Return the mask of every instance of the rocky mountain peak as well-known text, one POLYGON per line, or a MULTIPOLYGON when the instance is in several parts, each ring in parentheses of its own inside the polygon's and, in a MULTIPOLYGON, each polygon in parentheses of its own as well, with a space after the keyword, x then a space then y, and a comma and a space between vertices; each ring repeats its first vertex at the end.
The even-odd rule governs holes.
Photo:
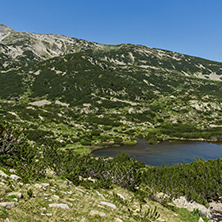
POLYGON ((12 31, 12 29, 10 27, 3 24, 0 24, 0 33, 4 33, 8 31, 12 31))

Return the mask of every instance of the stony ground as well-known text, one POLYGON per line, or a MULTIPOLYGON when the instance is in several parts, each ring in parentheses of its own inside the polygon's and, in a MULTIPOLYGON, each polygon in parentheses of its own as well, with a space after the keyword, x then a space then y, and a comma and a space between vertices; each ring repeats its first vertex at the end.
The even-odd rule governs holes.
POLYGON ((0 171, 0 221, 22 221, 79 221, 83 222, 94 221, 114 221, 118 222, 125 221, 152 221, 156 218, 152 220, 148 219, 152 217, 151 212, 157 207, 157 211, 160 216, 156 221, 171 221, 175 222, 184 221, 198 221, 200 217, 199 215, 194 215, 183 209, 173 209, 164 207, 158 202, 146 199, 146 203, 141 203, 134 193, 119 187, 110 190, 100 189, 87 189, 83 187, 73 185, 73 183, 64 178, 60 178, 54 175, 51 171, 44 180, 30 183, 24 183, 22 179, 16 175, 16 171, 11 169, 6 170, 2 168, 0 171), (145 214, 150 211, 150 213, 145 214))

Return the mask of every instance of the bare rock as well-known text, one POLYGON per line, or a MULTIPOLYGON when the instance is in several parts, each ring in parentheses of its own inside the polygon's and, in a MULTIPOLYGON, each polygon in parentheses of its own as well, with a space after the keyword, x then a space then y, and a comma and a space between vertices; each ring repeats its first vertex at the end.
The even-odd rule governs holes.
POLYGON ((204 221, 201 216, 198 221, 199 222, 204 222, 204 221))
POLYGON ((96 190, 97 195, 103 197, 104 197, 103 194, 102 194, 97 191, 96 190))
POLYGON ((87 179, 89 182, 96 183, 97 181, 97 179, 94 179, 90 177, 87 178, 87 179))
POLYGON ((213 213, 213 211, 222 212, 222 203, 212 202, 210 203, 209 204, 209 208, 213 213))
POLYGON ((114 221, 117 222, 123 222, 121 219, 117 218, 115 218, 114 221))
POLYGON ((10 177, 1 170, 0 171, 0 176, 6 178, 10 177))
POLYGON ((66 204, 59 204, 53 203, 55 204, 49 204, 49 207, 56 208, 69 209, 69 206, 66 204))
POLYGON ((126 201, 127 199, 121 194, 117 193, 118 196, 122 199, 126 201))
POLYGON ((7 194, 9 195, 7 196, 14 196, 18 198, 23 198, 23 194, 19 192, 12 192, 7 194))
POLYGON ((116 209, 116 205, 113 204, 108 202, 101 201, 100 204, 110 207, 114 209, 116 209))
POLYGON ((55 195, 53 195, 53 199, 59 200, 61 198, 59 196, 55 195))
POLYGON ((47 183, 42 183, 40 184, 44 187, 47 187, 51 184, 47 183))
POLYGON ((20 204, 16 202, 2 202, 1 204, 0 202, 0 206, 7 208, 5 209, 10 209, 17 206, 18 205, 20 204))
POLYGON ((195 202, 196 201, 192 202, 190 202, 184 197, 186 196, 181 196, 180 198, 173 200, 173 203, 177 206, 175 207, 181 208, 185 208, 189 211, 191 212, 195 209, 197 209, 204 215, 209 218, 211 218, 210 210, 208 209, 204 206, 195 202))
POLYGON ((13 178, 12 179, 17 181, 22 179, 21 178, 21 177, 18 176, 14 174, 13 174, 9 176, 11 177, 9 178, 13 178))
POLYGON ((38 189, 41 189, 42 187, 42 185, 40 184, 35 184, 34 187, 38 189))
POLYGON ((106 214, 102 212, 95 210, 91 210, 90 213, 91 216, 95 216, 106 217, 106 214))
POLYGON ((163 203, 163 200, 169 199, 169 196, 168 195, 161 192, 160 193, 156 193, 154 197, 155 200, 161 203, 162 201, 163 203))
POLYGON ((21 187, 24 185, 23 183, 19 182, 16 184, 21 187))

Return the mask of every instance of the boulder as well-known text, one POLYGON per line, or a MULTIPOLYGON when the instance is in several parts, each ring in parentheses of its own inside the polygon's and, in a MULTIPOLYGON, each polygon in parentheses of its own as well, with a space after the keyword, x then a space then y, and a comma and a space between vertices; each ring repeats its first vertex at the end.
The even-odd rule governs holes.
POLYGON ((87 179, 89 182, 96 183, 97 181, 97 179, 94 179, 90 177, 87 178, 87 179))
POLYGON ((212 202, 209 203, 209 208, 208 209, 212 212, 216 211, 217 212, 222 212, 222 203, 212 202))
POLYGON ((97 195, 102 196, 100 197, 104 197, 103 194, 102 194, 97 191, 96 190, 97 195))
POLYGON ((0 206, 7 208, 5 209, 10 209, 17 206, 18 205, 20 204, 16 202, 2 202, 1 201, 0 206))
POLYGON ((69 209, 69 206, 66 204, 59 204, 53 203, 55 204, 49 204, 49 207, 56 208, 69 209))
POLYGON ((95 216, 106 217, 106 214, 102 212, 95 210, 91 210, 90 213, 91 216, 95 216))
POLYGON ((42 185, 40 184, 35 184, 34 187, 38 189, 41 189, 42 187, 42 185))
POLYGON ((108 202, 101 201, 100 204, 110 207, 114 209, 116 209, 116 205, 113 204, 108 202))
POLYGON ((184 196, 179 197, 181 198, 175 199, 174 198, 173 203, 177 206, 175 207, 181 208, 185 208, 189 211, 191 212, 195 209, 197 209, 204 215, 209 218, 211 218, 210 210, 208 209, 203 205, 199 204, 194 201, 195 202, 191 202, 187 201, 186 197, 184 196))
POLYGON ((16 184, 21 187, 24 185, 23 183, 19 182, 16 184))
POLYGON ((121 194, 117 193, 118 196, 122 199, 126 201, 127 199, 121 194))
POLYGON ((0 176, 5 178, 10 177, 6 174, 5 174, 1 169, 0 172, 0 176))
POLYGON ((201 216, 198 221, 199 222, 204 222, 204 221, 201 216))
POLYGON ((9 178, 12 178, 13 180, 17 180, 16 181, 21 179, 22 178, 14 174, 13 174, 9 176, 11 177, 9 178))
POLYGON ((156 193, 154 197, 154 199, 158 202, 162 203, 164 199, 165 200, 169 199, 169 196, 168 195, 163 193, 164 192, 159 192, 161 193, 156 193))
POLYGON ((18 198, 23 198, 23 194, 19 192, 11 192, 10 194, 9 192, 7 196, 11 197, 9 196, 14 196, 18 198))
POLYGON ((117 222, 123 222, 121 219, 117 218, 115 218, 114 221, 117 222))
POLYGON ((53 198, 57 200, 61 199, 60 198, 59 196, 55 195, 53 195, 53 198))
POLYGON ((49 186, 51 184, 47 183, 41 183, 42 187, 46 187, 45 188, 49 186))

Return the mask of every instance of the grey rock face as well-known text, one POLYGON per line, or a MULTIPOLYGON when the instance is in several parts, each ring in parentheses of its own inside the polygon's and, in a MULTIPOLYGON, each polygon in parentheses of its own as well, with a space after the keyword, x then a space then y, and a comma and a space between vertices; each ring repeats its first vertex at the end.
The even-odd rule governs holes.
POLYGON ((0 32, 4 33, 8 31, 13 30, 11 28, 3 24, 0 24, 0 32))

